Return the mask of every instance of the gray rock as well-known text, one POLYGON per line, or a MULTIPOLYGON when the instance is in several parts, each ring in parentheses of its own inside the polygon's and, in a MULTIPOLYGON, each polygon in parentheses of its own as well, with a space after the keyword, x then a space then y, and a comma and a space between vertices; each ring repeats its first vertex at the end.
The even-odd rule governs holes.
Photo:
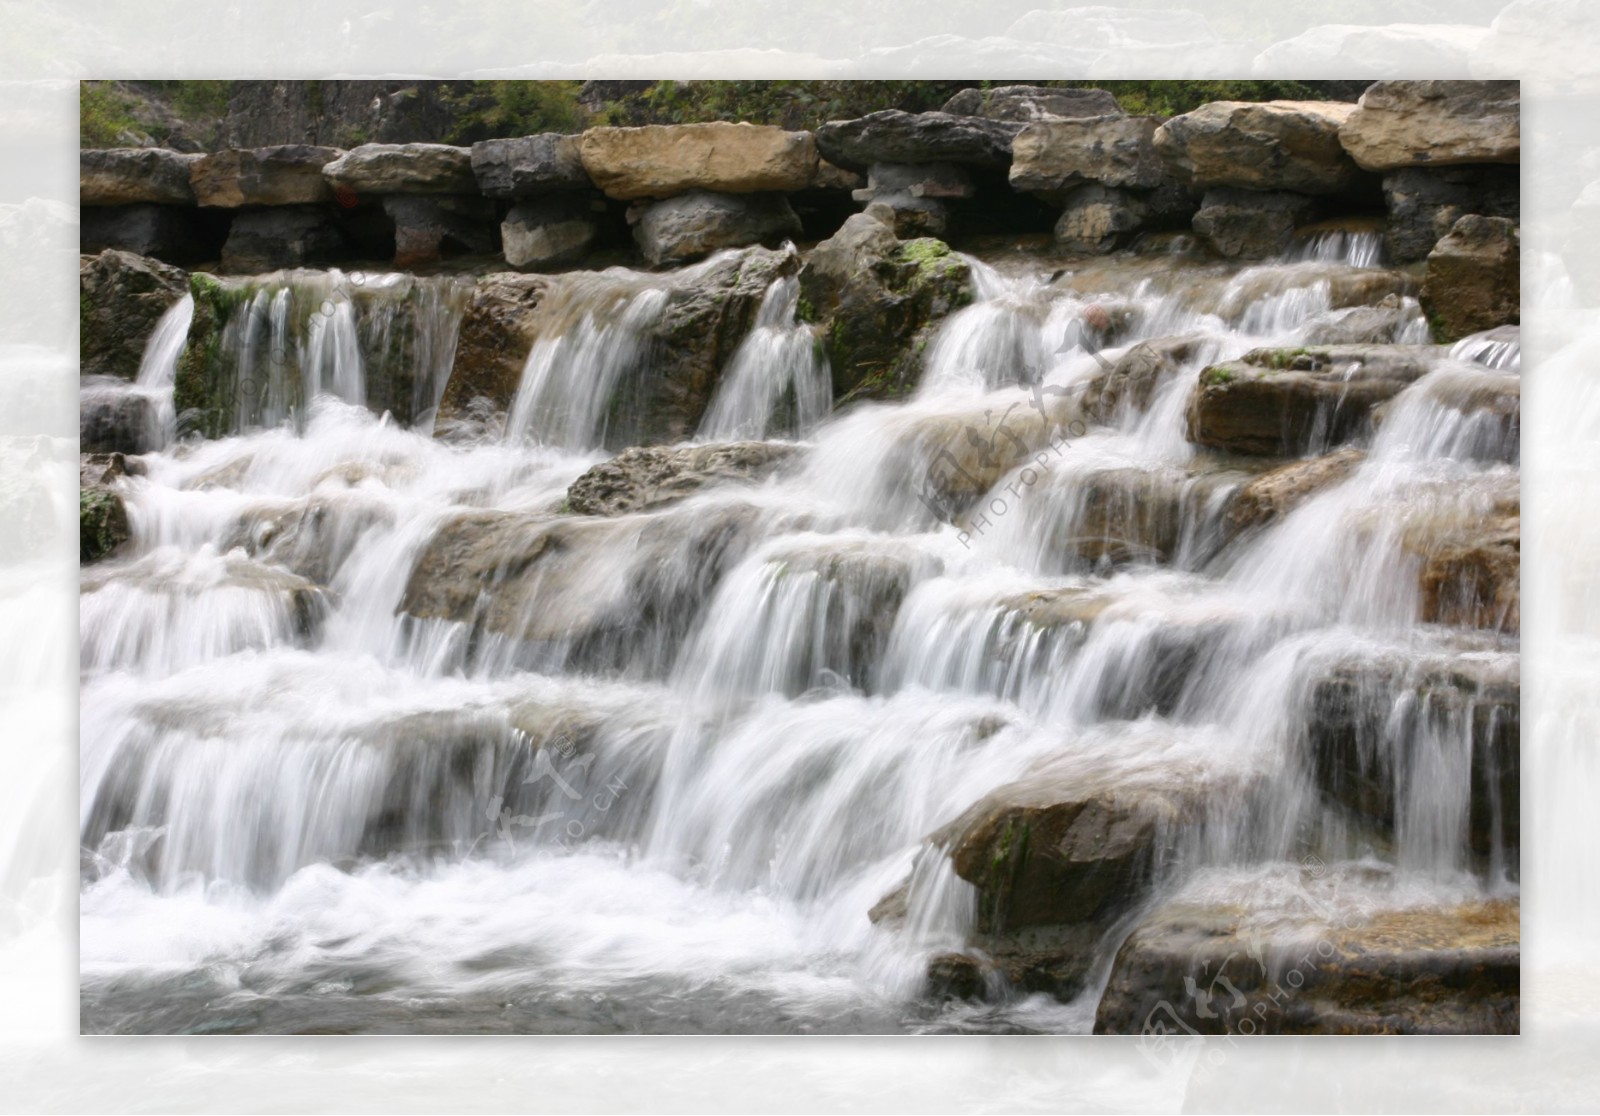
POLYGON ((110 249, 120 250, 174 264, 192 264, 214 257, 213 241, 208 238, 194 208, 168 205, 138 204, 123 206, 85 206, 80 211, 80 252, 94 254, 110 249))
POLYGON ((83 455, 80 459, 80 564, 87 565, 115 554, 127 541, 131 533, 125 505, 116 482, 128 472, 121 453, 107 456, 83 455))
POLYGON ((1274 101, 1264 103, 1225 101, 1210 103, 1164 122, 1154 135, 1154 146, 1171 169, 1181 178, 1200 188, 1222 187, 1315 194, 1336 194, 1353 186, 1359 171, 1340 144, 1340 127, 1356 109, 1347 103, 1274 101))
POLYGON ((1038 86, 1016 85, 985 89, 971 88, 960 91, 943 106, 942 111, 949 114, 980 116, 999 120, 1029 122, 1058 119, 1120 115, 1122 111, 1114 96, 1105 90, 1094 89, 1047 88, 1038 86))
POLYGON ((1340 128, 1339 140, 1358 165, 1370 170, 1388 170, 1417 165, 1437 165, 1520 162, 1520 84, 1516 81, 1400 81, 1378 81, 1363 94, 1357 109, 1340 128))
POLYGON ((922 237, 944 237, 949 230, 952 215, 949 206, 941 199, 914 196, 908 192, 887 192, 876 198, 867 206, 864 212, 888 226, 899 239, 912 239, 922 237))
POLYGON ((481 192, 490 197, 503 198, 527 197, 553 192, 590 189, 592 184, 580 158, 578 136, 555 133, 546 133, 527 137, 485 140, 474 144, 471 149, 471 166, 481 192))
POLYGON ((1107 186, 1154 189, 1169 177, 1152 143, 1160 121, 1150 116, 1111 116, 1088 119, 1029 124, 1014 140, 1010 182, 1014 189, 1054 196, 1091 182, 1107 186))
POLYGON ((192 164, 189 171, 191 184, 198 203, 203 206, 226 208, 261 205, 271 206, 324 203, 333 200, 333 192, 322 172, 323 167, 345 153, 338 148, 303 145, 283 145, 246 150, 232 149, 204 156, 192 164))
POLYGON ((583 257, 597 234, 598 225, 587 199, 580 195, 557 194, 520 202, 509 211, 501 225, 502 252, 508 264, 515 268, 537 270, 576 262, 583 257))
POLYGON ((868 182, 866 188, 855 191, 853 195, 856 201, 868 202, 881 195, 901 193, 920 198, 963 199, 971 197, 974 191, 970 176, 962 167, 951 163, 901 164, 881 164, 873 164, 868 170, 868 182))
POLYGON ((656 508, 675 502, 710 484, 731 481, 749 481, 767 474, 798 451, 793 443, 766 442, 739 442, 677 447, 634 447, 589 469, 568 488, 567 510, 578 515, 612 516, 656 508))
POLYGON ((130 381, 137 376, 145 345, 163 314, 188 291, 188 275, 177 268, 124 251, 108 250, 97 255, 80 257, 80 305, 79 338, 81 376, 105 376, 130 381))
POLYGON ((129 455, 143 454, 159 447, 161 433, 154 398, 149 394, 119 380, 88 380, 83 383, 79 398, 80 434, 80 452, 91 454, 119 453, 129 455))
POLYGON ((1437 342, 1453 342, 1467 335, 1500 326, 1520 322, 1520 231, 1514 222, 1506 218, 1470 215, 1460 218, 1429 255, 1421 298, 1437 342))
POLYGON ((1232 258, 1263 258, 1281 253, 1290 246, 1297 226, 1309 222, 1315 215, 1315 203, 1308 197, 1292 193, 1259 191, 1225 187, 1206 191, 1191 227, 1220 255, 1232 258))
POLYGON ((478 186, 473 170, 470 149, 433 143, 369 144, 354 148, 325 166, 322 173, 336 191, 342 189, 359 195, 422 194, 476 194, 478 186))
POLYGON ((1387 212, 1384 247, 1392 259, 1403 262, 1424 259, 1462 216, 1473 213, 1517 220, 1520 214, 1520 174, 1516 167, 1484 166, 1460 166, 1452 167, 1409 167, 1389 172, 1382 179, 1387 212))
POLYGON ((1012 139, 1022 127, 1021 123, 938 112, 914 114, 892 109, 876 112, 855 120, 828 122, 816 130, 816 146, 825 159, 847 169, 862 170, 876 163, 929 163, 944 162, 1003 168, 1010 161, 1012 139))
POLYGON ((344 250, 344 241, 332 212, 323 206, 278 206, 269 208, 244 210, 235 216, 222 252, 221 270, 234 274, 250 274, 327 262, 337 259, 344 250))
POLYGON ((201 156, 157 148, 121 148, 80 151, 80 204, 84 206, 115 206, 145 204, 194 205, 195 196, 190 184, 190 168, 201 156))
POLYGON ((1103 254, 1122 246, 1144 225, 1150 215, 1149 208, 1138 194, 1096 184, 1079 187, 1068 194, 1062 214, 1055 225, 1054 234, 1057 244, 1070 252, 1103 254))
POLYGON ((442 195, 396 195, 384 197, 384 210, 395 223, 395 266, 401 268, 436 262, 448 253, 447 249, 474 254, 489 254, 497 249, 494 202, 477 195, 442 195))
POLYGON ((644 205, 634 228, 634 238, 646 260, 654 266, 694 260, 721 248, 742 247, 801 235, 801 223, 782 194, 719 194, 699 190, 644 205))

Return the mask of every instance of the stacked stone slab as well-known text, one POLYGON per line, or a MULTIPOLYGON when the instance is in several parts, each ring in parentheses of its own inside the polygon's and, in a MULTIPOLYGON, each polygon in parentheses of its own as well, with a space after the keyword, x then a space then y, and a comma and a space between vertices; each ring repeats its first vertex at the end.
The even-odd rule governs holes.
POLYGON ((491 253, 496 246, 494 204, 480 194, 472 166, 470 149, 442 144, 415 143, 407 144, 370 144, 352 149, 322 169, 339 203, 351 209, 370 199, 378 199, 394 227, 394 263, 398 268, 436 263, 451 245, 471 253, 491 253))
POLYGON ((1161 121, 1154 117, 1118 115, 1033 123, 1024 128, 1014 141, 1010 181, 1014 189, 1034 193, 1063 207, 1054 232, 1058 242, 1070 251, 1101 254, 1125 246, 1138 232, 1186 221, 1194 206, 1189 189, 1171 174, 1157 152, 1153 141, 1161 121))
POLYGON ((1396 261, 1423 260, 1463 217, 1472 214, 1518 220, 1518 165, 1520 161, 1520 86, 1516 81, 1382 81, 1370 87, 1340 131, 1340 141, 1356 163, 1368 171, 1381 173, 1388 216, 1386 247, 1396 261))
POLYGON ((189 167, 201 156, 156 148, 131 148, 80 151, 81 251, 90 255, 113 248, 178 263, 194 262, 205 258, 209 246, 203 228, 194 218, 195 197, 189 181, 189 167))
POLYGON ((500 224, 501 249, 509 266, 525 270, 544 270, 576 262, 591 248, 600 230, 599 217, 607 208, 582 165, 578 136, 552 133, 524 137, 486 140, 472 145, 471 166, 482 194, 513 203, 500 224))
POLYGON ((818 170, 817 147, 811 134, 758 125, 711 122, 689 125, 591 129, 581 136, 578 151, 585 172, 610 199, 633 202, 627 215, 640 251, 652 266, 685 262, 721 248, 741 247, 800 235, 800 223, 784 195, 811 187, 818 170))

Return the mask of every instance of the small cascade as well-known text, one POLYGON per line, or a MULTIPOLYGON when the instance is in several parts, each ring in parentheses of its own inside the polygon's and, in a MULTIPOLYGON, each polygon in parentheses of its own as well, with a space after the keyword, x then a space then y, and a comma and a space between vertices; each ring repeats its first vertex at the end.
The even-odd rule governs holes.
POLYGON ((456 335, 472 283, 459 277, 424 277, 393 273, 331 271, 296 270, 240 279, 201 277, 196 288, 207 307, 199 319, 209 333, 188 339, 191 351, 201 353, 195 370, 207 393, 186 403, 217 414, 208 429, 213 434, 290 424, 304 426, 314 400, 326 396, 391 415, 402 424, 427 430, 453 364, 456 335))
POLYGON ((833 406, 830 373, 826 359, 809 328, 795 322, 799 296, 799 280, 792 276, 775 280, 764 295, 753 330, 745 337, 723 375, 697 435, 701 441, 728 441, 782 436, 805 437, 824 420, 833 406))

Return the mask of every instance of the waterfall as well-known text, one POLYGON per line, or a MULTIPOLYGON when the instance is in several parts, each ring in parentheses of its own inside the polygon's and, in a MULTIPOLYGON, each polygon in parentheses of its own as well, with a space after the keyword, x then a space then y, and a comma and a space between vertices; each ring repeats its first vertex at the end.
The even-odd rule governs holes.
POLYGON ((795 322, 800 289, 797 277, 775 279, 763 298, 754 327, 741 343, 720 382, 698 433, 703 441, 763 439, 772 434, 803 436, 815 428, 831 410, 831 384, 828 364, 809 328, 795 322))
MULTIPOLYGON (((829 371, 796 313, 798 283, 778 278, 724 358, 689 452, 742 439, 804 438, 782 471, 705 485, 628 515, 572 515, 568 486, 634 435, 643 390, 664 364, 676 305, 714 263, 668 272, 572 272, 551 277, 528 321, 529 349, 502 439, 456 446, 430 438, 467 294, 461 280, 301 271, 222 282, 230 314, 210 338, 233 391, 229 436, 165 447, 124 483, 133 538, 125 553, 83 574, 81 632, 82 963, 86 1027, 277 1029, 847 1031, 1087 1029, 1114 950, 1147 905, 1178 894, 1275 912, 1310 901, 1305 862, 1323 863, 1337 902, 1443 906, 1518 891, 1515 781, 1518 630, 1487 559, 1462 542, 1518 513, 1520 358, 1505 332, 1429 347, 1410 275, 1384 268, 1370 234, 1328 234, 1281 259, 1242 264, 1132 254, 1060 267, 1033 257, 973 258, 975 302, 942 321, 911 396, 829 413, 829 371), (992 896, 956 862, 971 818, 1011 794, 1027 809, 1068 795, 1167 796, 1166 827, 1138 901, 1082 930, 1083 979, 1052 1008, 991 968, 982 1009, 926 994, 930 964, 998 955, 992 896), (1338 444, 1257 457, 1191 441, 1190 411, 1203 370, 1265 347, 1301 351, 1358 328, 1405 346, 1416 366, 1338 444), (1325 481, 1258 519, 1239 520, 1243 498, 1282 470, 1327 466, 1325 481)), ((206 304, 206 293, 158 326, 140 384, 161 391, 206 304)), ((1350 368, 1333 391, 1359 395, 1364 369, 1350 368)))

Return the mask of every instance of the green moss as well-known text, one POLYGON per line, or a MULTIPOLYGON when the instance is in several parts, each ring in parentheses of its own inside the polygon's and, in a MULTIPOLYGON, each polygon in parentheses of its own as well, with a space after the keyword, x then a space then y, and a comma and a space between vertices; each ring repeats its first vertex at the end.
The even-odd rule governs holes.
POLYGON ((1234 381, 1236 377, 1233 371, 1221 365, 1206 368, 1201 374, 1200 380, 1201 386, 1224 386, 1234 381))
POLYGON ((908 262, 923 263, 934 260, 946 258, 950 255, 950 249, 943 241, 930 237, 922 237, 903 242, 898 249, 898 255, 901 260, 908 262))

